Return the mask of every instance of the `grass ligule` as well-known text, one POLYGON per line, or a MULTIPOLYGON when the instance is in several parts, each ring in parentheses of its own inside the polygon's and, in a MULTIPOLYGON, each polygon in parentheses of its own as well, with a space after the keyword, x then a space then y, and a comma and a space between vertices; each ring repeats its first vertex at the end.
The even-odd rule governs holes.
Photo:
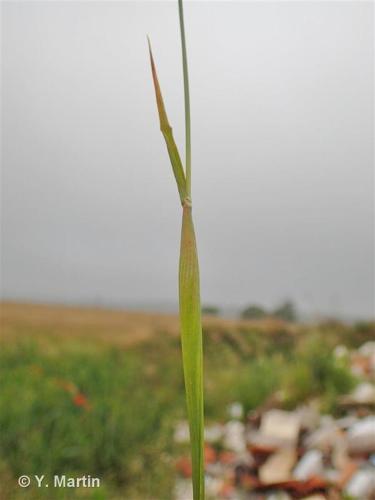
POLYGON ((185 103, 186 164, 184 170, 166 113, 152 53, 150 41, 148 41, 152 73, 160 122, 160 128, 164 136, 183 208, 179 270, 179 296, 181 339, 186 398, 190 432, 193 480, 193 500, 204 500, 204 472, 203 449, 204 418, 203 375, 203 359, 199 270, 195 236, 192 215, 190 178, 191 178, 190 114, 189 89, 182 0, 179 0, 179 13, 182 48, 185 103))

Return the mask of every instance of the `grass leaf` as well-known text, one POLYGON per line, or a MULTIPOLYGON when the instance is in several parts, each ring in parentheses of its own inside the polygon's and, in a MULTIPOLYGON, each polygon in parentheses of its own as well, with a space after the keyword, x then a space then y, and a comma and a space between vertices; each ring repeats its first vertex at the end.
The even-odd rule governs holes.
POLYGON ((182 205, 187 195, 186 192, 186 184, 185 175, 178 149, 174 140, 172 129, 169 123, 165 108, 161 91, 157 75, 155 63, 153 57, 150 40, 148 39, 149 50, 152 73, 160 122, 160 128, 165 140, 167 147, 170 160, 176 181, 180 197, 181 203, 182 205))
POLYGON ((183 74, 185 106, 186 165, 185 173, 182 165, 178 150, 174 141, 171 128, 168 121, 154 63, 150 41, 149 48, 152 72, 160 121, 160 127, 165 139, 178 188, 183 209, 179 272, 179 294, 181 337, 183 364, 186 398, 190 432, 193 480, 193 500, 204 500, 204 464, 203 455, 204 421, 203 370, 203 356, 199 272, 196 242, 192 217, 191 196, 191 165, 190 112, 189 85, 182 0, 178 0, 179 11, 183 66, 183 74))

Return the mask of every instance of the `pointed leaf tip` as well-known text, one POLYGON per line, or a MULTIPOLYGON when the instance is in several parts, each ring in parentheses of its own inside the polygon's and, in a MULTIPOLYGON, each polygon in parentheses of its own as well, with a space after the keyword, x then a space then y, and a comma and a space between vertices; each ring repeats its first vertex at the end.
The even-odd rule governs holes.
POLYGON ((160 85, 158 80, 156 68, 153 56, 150 39, 148 38, 149 51, 152 74, 154 85, 157 103, 161 130, 168 129, 170 127, 166 113, 164 104, 161 92, 160 85))
POLYGON ((166 112, 158 79, 149 36, 148 39, 149 50, 151 67, 154 86, 161 130, 165 139, 170 159, 177 185, 182 205, 186 197, 186 182, 185 175, 178 149, 175 143, 173 136, 172 129, 168 121, 166 112))

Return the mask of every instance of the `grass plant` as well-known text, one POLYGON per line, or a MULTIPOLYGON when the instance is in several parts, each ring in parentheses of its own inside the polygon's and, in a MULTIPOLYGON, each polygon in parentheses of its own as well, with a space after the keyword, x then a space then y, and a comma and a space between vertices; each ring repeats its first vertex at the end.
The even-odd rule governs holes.
POLYGON ((185 168, 183 167, 180 155, 173 137, 172 129, 168 121, 149 40, 149 48, 153 80, 155 89, 161 131, 164 137, 180 197, 182 208, 182 223, 179 270, 179 303, 182 352, 187 408, 190 432, 193 479, 193 500, 204 500, 203 440, 204 425, 203 392, 203 358, 199 270, 195 234, 192 215, 191 179, 191 125, 188 69, 184 22, 183 3, 178 1, 182 55, 185 110, 185 168))

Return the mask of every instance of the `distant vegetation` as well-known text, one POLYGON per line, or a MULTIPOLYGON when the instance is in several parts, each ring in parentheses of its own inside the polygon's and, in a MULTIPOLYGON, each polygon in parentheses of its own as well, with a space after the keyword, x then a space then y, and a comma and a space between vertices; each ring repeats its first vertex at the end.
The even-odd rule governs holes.
POLYGON ((267 313, 265 309, 262 307, 258 305, 251 305, 247 307, 242 311, 241 316, 244 319, 251 319, 255 320, 262 319, 266 317, 267 317, 267 313))
MULTIPOLYGON (((156 328, 152 336, 132 342, 119 343, 119 338, 132 335, 125 313, 71 310, 65 316, 63 308, 57 316, 46 308, 45 315, 36 320, 37 315, 20 308, 18 317, 4 314, 3 326, 7 341, 3 343, 0 355, 0 498, 47 500, 85 498, 100 500, 116 498, 168 500, 172 498, 175 474, 174 459, 178 452, 172 436, 175 422, 185 417, 182 369, 179 353, 180 340, 178 334, 156 328), (56 474, 89 475, 103 479, 100 491, 70 491, 29 488, 22 492, 15 481, 19 474, 56 474), (112 314, 117 333, 107 341, 105 325, 112 314), (100 323, 101 314, 107 319, 100 323)), ((323 411, 338 413, 337 396, 350 390, 356 383, 345 358, 334 358, 333 348, 339 344, 354 348, 374 336, 374 324, 362 323, 353 327, 334 322, 310 326, 292 325, 268 322, 262 323, 227 322, 213 317, 204 328, 206 410, 207 422, 225 419, 227 405, 238 400, 248 412, 267 402, 268 398, 277 398, 281 407, 288 408, 312 398, 318 401, 323 411)), ((143 322, 148 325, 149 318, 145 315, 143 322)), ((142 323, 142 316, 138 315, 138 323, 142 323)))
POLYGON ((248 319, 257 320, 262 319, 267 317, 280 319, 289 322, 295 322, 298 318, 298 317, 295 305, 290 301, 286 301, 273 310, 268 310, 259 305, 250 305, 242 311, 241 316, 244 319, 248 319))
POLYGON ((208 315, 217 316, 220 314, 220 308, 215 306, 209 305, 202 307, 202 314, 208 315))

